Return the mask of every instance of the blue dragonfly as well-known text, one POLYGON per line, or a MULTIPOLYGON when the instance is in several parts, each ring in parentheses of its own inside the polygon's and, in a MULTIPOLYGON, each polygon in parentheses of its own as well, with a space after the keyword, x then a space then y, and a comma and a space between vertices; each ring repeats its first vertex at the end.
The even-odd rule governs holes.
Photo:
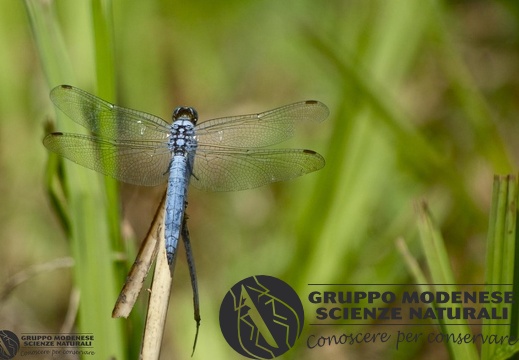
POLYGON ((50 150, 78 164, 126 183, 144 186, 154 186, 167 182, 165 221, 165 244, 168 263, 172 268, 183 222, 189 183, 199 189, 215 191, 231 191, 255 188, 269 183, 288 180, 321 169, 325 164, 324 158, 314 151, 303 149, 264 149, 264 147, 279 143, 291 137, 298 123, 308 121, 322 122, 329 114, 329 109, 323 103, 313 100, 299 102, 261 113, 218 118, 198 123, 197 111, 190 107, 177 107, 173 112, 171 124, 156 116, 143 112, 114 105, 80 89, 67 85, 59 85, 51 91, 50 98, 59 109, 77 123, 90 131, 92 135, 53 132, 45 136, 43 143, 50 150))

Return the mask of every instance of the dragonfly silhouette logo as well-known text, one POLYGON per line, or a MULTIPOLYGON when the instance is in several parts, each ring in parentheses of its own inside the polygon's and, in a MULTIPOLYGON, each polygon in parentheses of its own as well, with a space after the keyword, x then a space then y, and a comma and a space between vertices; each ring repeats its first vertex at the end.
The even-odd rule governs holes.
POLYGON ((5 360, 11 359, 15 357, 20 347, 20 342, 16 334, 10 331, 6 330, 0 330, 0 359, 5 360))
POLYGON ((295 291, 286 283, 274 277, 261 275, 247 278, 235 284, 223 299, 220 310, 220 324, 221 330, 226 340, 233 349, 244 356, 255 359, 272 359, 283 354, 292 348, 301 334, 304 322, 304 310, 300 299, 295 291))

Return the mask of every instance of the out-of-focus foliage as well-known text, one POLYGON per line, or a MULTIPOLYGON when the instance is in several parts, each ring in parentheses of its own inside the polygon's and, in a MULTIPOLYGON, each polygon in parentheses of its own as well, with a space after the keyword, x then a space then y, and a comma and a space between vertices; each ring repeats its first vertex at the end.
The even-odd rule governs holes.
MULTIPOLYGON (((413 201, 426 198, 440 227, 458 282, 481 282, 484 273, 485 240, 493 174, 515 172, 517 159, 519 71, 519 6, 513 1, 316 1, 304 0, 274 1, 112 1, 117 104, 168 118, 176 105, 196 106, 202 120, 219 116, 260 111, 304 99, 317 99, 329 105, 332 116, 321 125, 303 128, 286 146, 310 148, 319 152, 328 160, 325 169, 294 181, 239 193, 209 194, 192 189, 189 196, 189 222, 201 293, 202 326, 194 358, 239 358, 221 337, 218 322, 219 303, 227 290, 239 280, 254 274, 276 275, 294 286, 303 299, 310 289, 307 283, 406 283, 411 278, 393 242, 402 235, 416 257, 420 258, 413 201)), ((1 2, 0 29, 0 155, 0 284, 19 270, 71 254, 66 236, 49 204, 44 183, 47 152, 41 143, 45 124, 56 117, 47 93, 54 84, 47 84, 23 2, 1 2)), ((0 324, 13 331, 57 332, 64 322, 73 283, 68 269, 37 275, 8 294, 0 308, 0 324)), ((73 85, 96 92, 96 60, 91 53, 96 39, 90 29, 89 1, 48 1, 49 8, 55 7, 75 78, 73 85)), ((163 352, 169 358, 189 357, 194 331, 189 276, 183 255, 179 255, 163 352)), ((385 347, 341 346, 309 351, 305 344, 305 335, 325 330, 305 327, 300 344, 282 358, 288 359, 357 358, 418 358, 431 351, 446 359, 445 349, 420 344, 401 353, 385 347)), ((143 238, 162 190, 122 186, 123 235, 129 242, 143 238)), ((127 339, 139 339, 141 325, 137 316, 129 320, 127 339)), ((139 346, 135 342, 127 345, 134 359, 139 346)), ((99 299, 113 304, 113 298, 99 299)))

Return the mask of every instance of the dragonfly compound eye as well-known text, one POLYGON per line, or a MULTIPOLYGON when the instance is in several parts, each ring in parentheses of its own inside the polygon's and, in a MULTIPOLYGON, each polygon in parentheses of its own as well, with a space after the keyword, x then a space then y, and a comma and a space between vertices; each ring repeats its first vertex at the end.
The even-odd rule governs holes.
POLYGON ((177 120, 181 118, 184 118, 194 123, 198 120, 198 114, 196 110, 194 108, 190 107, 177 107, 173 112, 173 113, 172 117, 173 121, 177 120))

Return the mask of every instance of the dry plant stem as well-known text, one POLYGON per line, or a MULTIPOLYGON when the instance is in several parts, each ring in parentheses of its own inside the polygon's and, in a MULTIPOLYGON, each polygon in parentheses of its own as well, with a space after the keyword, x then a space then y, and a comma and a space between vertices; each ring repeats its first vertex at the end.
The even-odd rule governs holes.
POLYGON ((64 268, 71 268, 74 264, 74 260, 68 256, 64 258, 58 258, 48 262, 31 266, 13 275, 6 280, 2 288, 0 288, 0 302, 5 301, 18 286, 22 284, 40 274, 64 268))
POLYGON ((112 316, 114 318, 123 317, 127 319, 137 299, 150 268, 157 255, 160 241, 157 240, 161 238, 159 232, 159 225, 163 223, 164 218, 165 194, 164 194, 157 210, 150 228, 146 236, 141 245, 141 247, 129 273, 126 281, 113 309, 112 316))
MULTIPOLYGON (((164 252, 158 240, 164 238, 164 229, 163 224, 164 218, 165 194, 157 210, 153 221, 146 237, 142 243, 138 254, 112 312, 112 317, 128 317, 135 303, 142 288, 143 283, 155 258, 157 260, 146 322, 141 358, 146 359, 154 359, 159 357, 162 337, 168 306, 176 254, 172 264, 168 265, 166 260, 169 277, 163 271, 162 256, 164 252)), ((196 322, 196 330, 193 348, 193 354, 196 346, 201 318, 200 313, 199 296, 196 278, 196 271, 190 243, 190 238, 187 223, 187 216, 184 216, 181 233, 186 251, 193 290, 194 318, 196 322)))
MULTIPOLYGON (((166 255, 166 250, 164 246, 159 246, 159 250, 157 258, 148 309, 141 353, 141 359, 148 360, 155 359, 159 359, 162 340, 166 320, 172 282, 172 276, 166 255)), ((160 239, 164 238, 164 226, 160 225, 160 239)), ((173 260, 175 263, 176 255, 173 260)))

